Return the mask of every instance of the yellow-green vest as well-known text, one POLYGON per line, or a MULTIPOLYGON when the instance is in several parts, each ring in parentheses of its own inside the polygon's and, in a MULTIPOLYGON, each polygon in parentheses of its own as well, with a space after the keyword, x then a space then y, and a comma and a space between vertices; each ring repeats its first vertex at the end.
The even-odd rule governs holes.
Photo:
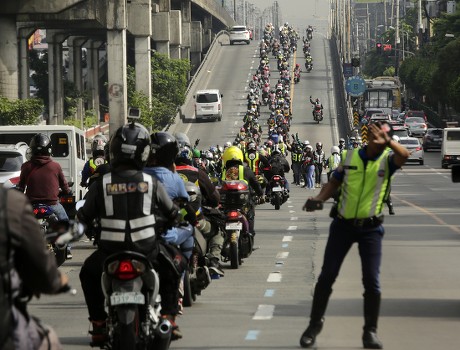
MULTIPOLYGON (((244 177, 244 166, 240 165, 239 164, 238 169, 238 180, 244 181, 247 183, 247 182, 244 177)), ((228 168, 227 170, 224 166, 222 173, 222 180, 225 181, 237 180, 237 179, 228 179, 227 180, 226 175, 228 168)), ((229 168, 232 168, 237 166, 233 166, 229 168)))
POLYGON ((259 153, 257 152, 255 152, 255 157, 252 161, 249 157, 249 153, 245 153, 244 156, 245 160, 249 167, 254 173, 256 175, 260 174, 259 173, 259 164, 260 160, 259 153))
POLYGON ((359 219, 372 217, 381 213, 390 181, 389 170, 389 152, 383 152, 377 160, 368 160, 366 168, 364 168, 364 163, 359 154, 359 149, 343 151, 341 165, 344 169, 344 176, 341 187, 341 192, 338 204, 338 211, 339 215, 346 219, 359 219))

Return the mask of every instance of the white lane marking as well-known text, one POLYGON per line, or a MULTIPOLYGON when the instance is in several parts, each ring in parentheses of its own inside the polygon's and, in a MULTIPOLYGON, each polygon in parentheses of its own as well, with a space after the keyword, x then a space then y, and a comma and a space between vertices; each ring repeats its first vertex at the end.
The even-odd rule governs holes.
POLYGON ((258 330, 249 330, 245 338, 245 340, 257 340, 258 336, 260 333, 260 331, 258 330))
POLYGON ((290 245, 287 243, 283 243, 282 246, 282 248, 286 248, 290 245))
POLYGON ((289 205, 288 204, 288 208, 293 208, 295 206, 289 205))
POLYGON ((267 279, 267 282, 281 282, 282 276, 282 274, 278 271, 270 273, 267 279))
POLYGON ((292 213, 290 214, 297 212, 293 210, 290 210, 289 213, 292 213))
POLYGON ((267 289, 265 292, 264 297, 273 297, 275 293, 275 290, 273 289, 267 289))
POLYGON ((284 236, 282 240, 282 242, 292 242, 293 238, 293 236, 284 236))
POLYGON ((236 120, 234 123, 235 126, 239 124, 238 120, 237 122, 236 120))
POLYGON ((274 311, 275 309, 275 305, 265 305, 261 304, 263 305, 259 305, 255 314, 253 318, 253 320, 269 320, 273 318, 274 311))
POLYGON ((286 229, 289 231, 293 230, 297 230, 297 226, 290 226, 286 229))
POLYGON ((298 219, 298 217, 291 217, 290 220, 293 221, 297 221, 298 219))
POLYGON ((278 252, 276 256, 277 259, 284 259, 288 258, 289 254, 289 252, 278 252))

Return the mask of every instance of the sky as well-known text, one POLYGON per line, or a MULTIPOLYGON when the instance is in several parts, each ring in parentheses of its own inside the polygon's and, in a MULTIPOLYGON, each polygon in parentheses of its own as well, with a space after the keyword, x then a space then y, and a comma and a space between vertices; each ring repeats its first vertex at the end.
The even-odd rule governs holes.
MULTIPOLYGON (((329 10, 329 1, 325 0, 277 0, 278 4, 281 9, 283 19, 283 23, 287 22, 291 25, 300 29, 305 29, 310 24, 314 26, 318 25, 319 23, 327 25, 329 10)), ((273 5, 274 0, 245 0, 253 4, 263 11, 264 9, 273 5)))

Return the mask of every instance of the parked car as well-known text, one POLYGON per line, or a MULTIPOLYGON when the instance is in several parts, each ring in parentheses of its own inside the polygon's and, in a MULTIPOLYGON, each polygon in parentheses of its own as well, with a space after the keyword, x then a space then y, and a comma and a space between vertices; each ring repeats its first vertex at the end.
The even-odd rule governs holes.
POLYGON ((424 163, 424 151, 419 139, 414 137, 400 137, 400 144, 407 148, 407 149, 410 153, 410 155, 406 162, 417 162, 421 165, 425 164, 424 163))
POLYGON ((424 136, 427 130, 427 125, 425 121, 422 117, 407 117, 405 120, 405 126, 408 127, 410 137, 411 136, 424 136))
POLYGON ((424 135, 422 145, 425 152, 429 149, 441 149, 442 145, 443 131, 443 129, 439 128, 428 128, 426 134, 424 135))
POLYGON ((246 44, 250 44, 250 33, 246 26, 244 25, 235 25, 230 29, 229 33, 229 37, 230 45, 232 45, 236 42, 245 42, 246 44))
POLYGON ((14 186, 19 182, 19 178, 22 164, 27 161, 28 155, 29 146, 24 142, 19 142, 16 144, 0 144, 0 183, 6 187, 10 187, 14 186))

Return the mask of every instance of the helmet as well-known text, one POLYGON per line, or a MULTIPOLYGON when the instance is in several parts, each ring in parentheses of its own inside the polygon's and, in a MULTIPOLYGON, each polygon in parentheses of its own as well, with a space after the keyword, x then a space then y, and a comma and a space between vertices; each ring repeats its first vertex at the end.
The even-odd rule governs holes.
POLYGON ((340 153, 340 150, 338 146, 332 146, 331 149, 331 154, 338 153, 336 154, 340 153))
POLYGON ((339 143, 345 143, 345 139, 344 138, 340 138, 339 141, 339 143))
POLYGON ((317 142, 316 145, 316 149, 322 149, 322 145, 323 146, 321 142, 317 142))
POLYGON ((300 63, 299 65, 297 62, 296 67, 300 67, 300 63))
POLYGON ((214 156, 212 152, 211 151, 207 151, 205 154, 205 158, 209 160, 213 160, 214 158, 214 156))
POLYGON ((105 136, 101 134, 100 135, 96 135, 93 139, 91 146, 92 153, 93 157, 104 156, 104 150, 106 143, 107 145, 107 140, 105 136))
POLYGON ((46 135, 41 133, 37 133, 39 134, 34 135, 31 140, 29 144, 30 150, 31 148, 32 155, 36 155, 51 156, 52 152, 51 146, 52 147, 50 138, 46 135))
POLYGON ((189 147, 184 147, 180 149, 178 154, 176 158, 176 164, 185 163, 189 165, 191 165, 193 156, 193 154, 189 147))
POLYGON ((225 141, 224 148, 225 149, 232 146, 232 143, 230 141, 227 141, 226 143, 225 141))
POLYGON ((191 143, 188 136, 184 133, 180 132, 177 132, 173 134, 178 144, 178 146, 180 149, 186 146, 189 148, 191 148, 191 143))
POLYGON ((316 102, 319 103, 320 103, 320 102, 319 98, 316 98, 316 102))
POLYGON ((400 141, 400 137, 397 135, 393 135, 392 138, 393 140, 399 143, 400 141))
POLYGON ((166 132, 156 132, 151 135, 152 150, 151 152, 153 157, 157 160, 160 165, 170 166, 173 162, 179 152, 178 144, 174 136, 166 132))
POLYGON ((222 156, 222 160, 223 164, 225 164, 229 161, 233 160, 236 161, 243 162, 243 154, 240 148, 236 146, 231 146, 225 150, 222 156))
POLYGON ((110 155, 110 163, 115 167, 123 163, 132 165, 136 168, 140 170, 144 167, 150 154, 151 142, 149 133, 143 125, 136 123, 130 123, 118 128, 112 137, 110 141, 109 151, 110 155))
POLYGON ((247 150, 250 151, 257 151, 257 148, 255 143, 254 142, 250 142, 247 147, 247 150))
POLYGON ((303 143, 304 146, 306 146, 310 145, 310 142, 307 140, 306 139, 303 143))
POLYGON ((306 147, 306 150, 308 150, 312 151, 313 149, 313 148, 309 143, 306 147))
POLYGON ((202 196, 201 192, 199 188, 196 184, 189 181, 188 181, 186 182, 185 183, 185 187, 188 194, 190 198, 189 202, 192 207, 195 211, 196 212, 201 209, 202 196))
POLYGON ((241 132, 245 132, 246 131, 244 127, 241 127, 240 130, 241 132))
POLYGON ((193 148, 193 158, 200 158, 201 156, 201 152, 200 150, 195 148, 194 150, 193 148))

